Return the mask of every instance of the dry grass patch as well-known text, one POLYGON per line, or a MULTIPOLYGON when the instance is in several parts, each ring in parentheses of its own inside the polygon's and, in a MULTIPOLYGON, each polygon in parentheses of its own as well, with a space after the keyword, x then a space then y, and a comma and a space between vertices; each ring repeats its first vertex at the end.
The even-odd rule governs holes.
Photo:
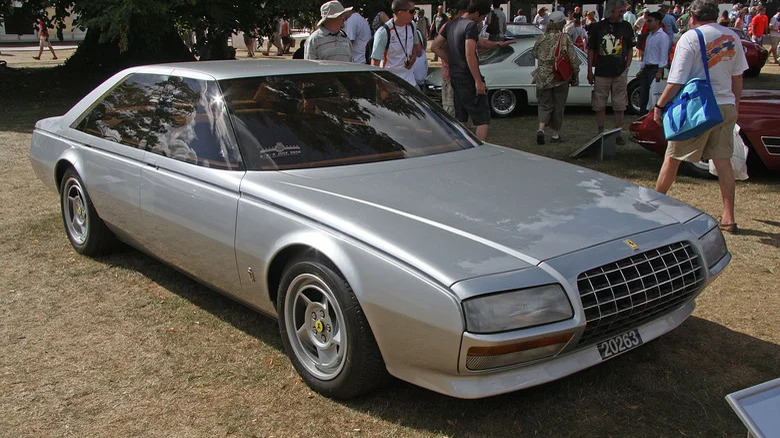
MULTIPOLYGON (((727 271, 702 294, 697 311, 681 328, 628 354, 567 378, 532 389, 478 401, 455 400, 397 381, 373 395, 344 404, 315 395, 301 382, 281 350, 276 323, 225 298, 130 248, 99 259, 80 257, 70 247, 62 228, 57 196, 36 179, 26 158, 33 121, 69 107, 80 93, 57 89, 44 93, 36 109, 28 104, 24 92, 12 93, 0 111, 0 175, 5 184, 0 193, 0 258, 0 436, 335 436, 633 436, 743 436, 744 428, 723 400, 724 394, 777 377, 780 366, 780 316, 777 273, 780 268, 780 225, 776 210, 780 202, 780 181, 776 176, 738 184, 738 219, 745 233, 726 237, 735 259, 727 271)), ((589 111, 572 111, 566 121, 564 145, 539 147, 532 143, 536 117, 531 114, 495 122, 491 127, 492 141, 563 159, 594 131, 589 111)), ((621 148, 616 159, 602 163, 589 159, 576 162, 652 188, 661 159, 632 144, 621 148)), ((716 183, 682 176, 670 194, 716 215, 720 207, 716 183)), ((32 78, 27 85, 45 83, 32 78)))

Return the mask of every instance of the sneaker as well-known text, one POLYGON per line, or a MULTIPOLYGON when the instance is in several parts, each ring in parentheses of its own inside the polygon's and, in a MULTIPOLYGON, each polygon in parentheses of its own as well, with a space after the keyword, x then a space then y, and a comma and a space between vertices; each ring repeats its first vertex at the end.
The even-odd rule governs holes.
POLYGON ((59 58, 56 56, 54 56, 53 59, 56 60, 59 58))
POLYGON ((42 59, 38 56, 32 56, 33 59, 39 60, 42 59))
POLYGON ((545 143, 545 134, 543 130, 538 130, 536 134, 536 141, 538 145, 544 145, 545 143))
POLYGON ((559 136, 557 137, 551 137, 550 143, 561 143, 563 141, 561 137, 559 136))
POLYGON ((625 138, 620 134, 618 134, 615 141, 616 141, 616 145, 618 145, 622 146, 626 144, 625 138))

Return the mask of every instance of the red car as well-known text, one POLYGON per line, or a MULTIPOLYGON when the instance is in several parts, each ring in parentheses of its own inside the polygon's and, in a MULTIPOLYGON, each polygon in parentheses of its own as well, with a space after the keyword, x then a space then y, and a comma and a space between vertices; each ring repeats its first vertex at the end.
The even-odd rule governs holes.
MULTIPOLYGON (((740 134, 749 150, 747 163, 749 174, 765 168, 775 172, 780 172, 780 91, 774 90, 744 90, 740 101, 739 112, 737 123, 741 128, 740 134)), ((646 149, 659 154, 664 154, 667 144, 663 134, 663 128, 654 123, 643 124, 646 116, 633 121, 630 127, 630 131, 634 141, 646 149)), ((707 162, 699 163, 682 163, 695 174, 702 176, 709 176, 707 162)))

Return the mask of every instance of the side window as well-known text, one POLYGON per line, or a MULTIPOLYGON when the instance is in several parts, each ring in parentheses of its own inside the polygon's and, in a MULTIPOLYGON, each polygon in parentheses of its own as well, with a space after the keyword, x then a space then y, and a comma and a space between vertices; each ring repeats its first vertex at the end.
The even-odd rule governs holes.
POLYGON ((76 125, 77 129, 92 135, 137 148, 144 148, 149 131, 153 121, 159 95, 166 82, 167 77, 162 75, 134 74, 129 76, 122 82, 105 95, 82 116, 82 120, 76 125))
POLYGON ((536 62, 531 49, 529 49, 524 52, 517 58, 514 60, 515 64, 521 67, 526 67, 530 66, 531 67, 535 66, 536 62))
POLYGON ((237 170, 242 168, 241 157, 237 149, 227 117, 224 102, 216 82, 171 76, 165 86, 159 101, 157 113, 147 143, 147 150, 153 153, 201 166, 222 169, 237 170))

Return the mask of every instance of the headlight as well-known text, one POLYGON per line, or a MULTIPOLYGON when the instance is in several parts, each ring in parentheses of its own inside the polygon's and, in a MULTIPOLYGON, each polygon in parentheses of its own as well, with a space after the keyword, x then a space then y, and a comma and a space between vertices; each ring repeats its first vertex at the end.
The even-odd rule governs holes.
POLYGON ((705 261, 707 267, 710 268, 713 266, 725 256, 727 252, 727 248, 725 240, 722 233, 718 227, 715 227, 700 238, 699 241, 705 261))
POLYGON ((573 310, 567 297, 560 285, 555 284, 514 291, 494 294, 468 300, 463 303, 465 312, 468 331, 475 333, 491 333, 528 327, 565 320, 573 317, 573 310))

